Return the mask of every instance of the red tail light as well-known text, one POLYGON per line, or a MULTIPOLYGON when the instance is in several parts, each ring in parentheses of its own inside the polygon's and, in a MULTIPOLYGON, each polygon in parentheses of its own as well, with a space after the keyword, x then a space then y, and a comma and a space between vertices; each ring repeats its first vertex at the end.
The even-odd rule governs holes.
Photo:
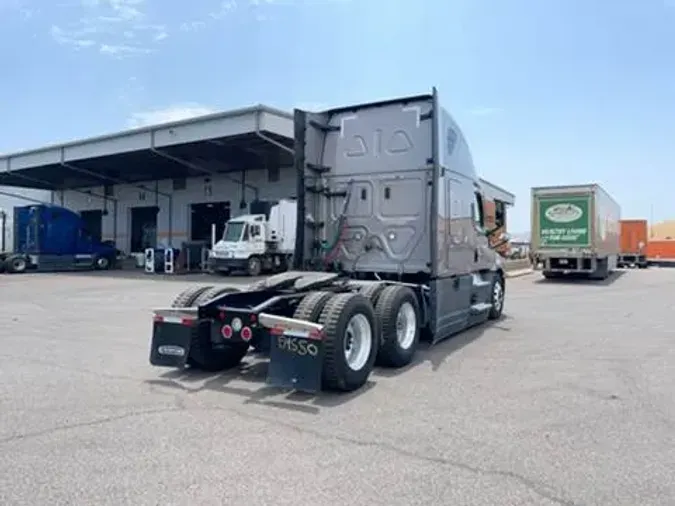
POLYGON ((318 340, 322 340, 323 338, 323 332, 318 330, 311 330, 308 337, 309 339, 318 340))
POLYGON ((241 330, 240 335, 243 341, 249 341, 252 337, 252 332, 250 328, 248 327, 243 327, 241 330))
POLYGON ((226 339, 230 339, 231 338, 233 334, 233 330, 231 326, 229 325, 224 325, 221 329, 221 333, 222 337, 226 339))
POLYGON ((197 320, 196 318, 186 317, 178 318, 180 317, 166 317, 159 315, 154 315, 152 320, 156 323, 163 323, 180 324, 186 326, 192 326, 197 320))

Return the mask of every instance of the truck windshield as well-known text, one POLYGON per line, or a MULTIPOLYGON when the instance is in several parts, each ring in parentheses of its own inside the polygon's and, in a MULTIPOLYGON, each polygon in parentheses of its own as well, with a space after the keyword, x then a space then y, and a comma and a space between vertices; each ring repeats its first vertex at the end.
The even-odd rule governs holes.
POLYGON ((227 242, 236 242, 240 240, 244 229, 245 223, 243 222, 229 222, 226 226, 223 237, 223 240, 227 242))

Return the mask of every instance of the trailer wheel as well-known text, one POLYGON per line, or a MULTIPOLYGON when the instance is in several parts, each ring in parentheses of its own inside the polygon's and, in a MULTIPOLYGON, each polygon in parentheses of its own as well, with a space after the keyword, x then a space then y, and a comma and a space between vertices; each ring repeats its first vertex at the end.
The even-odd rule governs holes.
POLYGON ((384 289, 387 285, 384 283, 374 283, 363 286, 358 293, 363 295, 370 300, 374 307, 375 306, 380 295, 384 289))
POLYGON ((260 258, 256 256, 253 256, 248 259, 247 266, 247 272, 249 276, 255 277, 260 275, 262 271, 262 263, 260 258))
POLYGON ((293 318, 312 322, 316 322, 320 316, 329 299, 335 295, 331 292, 312 292, 302 299, 296 308, 294 313, 293 318))
POLYGON ((488 314, 488 319, 495 320, 501 317, 504 308, 505 292, 505 282, 502 275, 496 275, 493 281, 491 289, 491 298, 490 302, 492 305, 488 314))
POLYGON ((420 337, 420 312, 419 305, 416 295, 410 288, 400 285, 394 285, 384 288, 379 297, 375 311, 380 325, 381 335, 381 345, 378 355, 378 364, 390 367, 403 367, 411 362, 415 354, 420 337))
POLYGON ((201 286, 193 286, 186 289, 179 293, 174 300, 171 305, 172 308, 186 308, 191 307, 200 295, 208 290, 214 287, 211 285, 201 286))
POLYGON ((374 310, 369 300, 361 294, 343 293, 332 297, 322 311, 318 322, 324 326, 324 352, 322 380, 324 388, 346 392, 356 390, 365 384, 373 369, 378 350, 379 338, 374 310))
POLYGON ((28 266, 28 262, 25 256, 19 255, 14 255, 6 259, 5 263, 6 269, 8 273, 14 273, 18 274, 23 273, 27 270, 28 266))
POLYGON ((203 292, 197 297, 193 303, 194 306, 205 303, 221 295, 228 293, 232 293, 240 291, 237 287, 222 286, 215 286, 208 289, 203 292))

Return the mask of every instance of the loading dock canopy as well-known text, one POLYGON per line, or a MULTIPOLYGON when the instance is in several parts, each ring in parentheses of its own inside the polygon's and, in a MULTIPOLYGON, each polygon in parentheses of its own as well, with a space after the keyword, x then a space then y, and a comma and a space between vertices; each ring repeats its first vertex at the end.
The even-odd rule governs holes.
POLYGON ((293 114, 261 105, 257 106, 141 128, 85 140, 0 156, 0 185, 52 190, 65 190, 112 184, 122 184, 197 176, 208 176, 220 173, 239 172, 249 169, 292 165, 293 129, 293 114))

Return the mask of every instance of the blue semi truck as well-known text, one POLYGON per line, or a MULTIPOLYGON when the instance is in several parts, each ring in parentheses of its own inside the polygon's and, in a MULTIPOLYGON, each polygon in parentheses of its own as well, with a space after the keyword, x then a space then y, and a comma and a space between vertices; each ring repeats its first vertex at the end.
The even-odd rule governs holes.
POLYGON ((105 270, 114 266, 117 256, 117 250, 114 244, 101 241, 93 237, 79 214, 64 208, 45 204, 15 207, 13 225, 14 248, 10 253, 0 253, 0 270, 9 273, 22 273, 30 270, 47 272, 79 270, 105 270))

